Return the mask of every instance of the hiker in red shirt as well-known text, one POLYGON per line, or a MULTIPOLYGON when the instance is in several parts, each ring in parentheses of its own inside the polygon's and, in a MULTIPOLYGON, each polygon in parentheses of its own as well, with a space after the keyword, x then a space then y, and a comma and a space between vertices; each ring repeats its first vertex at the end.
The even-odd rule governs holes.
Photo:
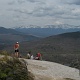
POLYGON ((41 53, 38 52, 35 59, 38 60, 42 60, 42 58, 41 53))
POLYGON ((15 45, 14 44, 15 56, 18 57, 19 57, 19 43, 17 41, 15 45))

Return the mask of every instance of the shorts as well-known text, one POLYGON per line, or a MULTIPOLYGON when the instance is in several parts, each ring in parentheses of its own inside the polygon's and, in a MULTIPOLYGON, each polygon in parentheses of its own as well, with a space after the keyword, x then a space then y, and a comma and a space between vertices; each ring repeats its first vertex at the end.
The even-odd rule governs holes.
POLYGON ((19 49, 16 49, 15 52, 19 52, 19 49))

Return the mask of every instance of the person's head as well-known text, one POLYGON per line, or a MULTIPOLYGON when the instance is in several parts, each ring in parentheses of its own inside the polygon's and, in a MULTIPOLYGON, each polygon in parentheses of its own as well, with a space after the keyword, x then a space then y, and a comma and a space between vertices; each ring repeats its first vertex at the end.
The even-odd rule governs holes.
POLYGON ((36 53, 39 54, 40 54, 40 52, 36 53))
POLYGON ((30 54, 31 54, 31 51, 27 52, 30 54))

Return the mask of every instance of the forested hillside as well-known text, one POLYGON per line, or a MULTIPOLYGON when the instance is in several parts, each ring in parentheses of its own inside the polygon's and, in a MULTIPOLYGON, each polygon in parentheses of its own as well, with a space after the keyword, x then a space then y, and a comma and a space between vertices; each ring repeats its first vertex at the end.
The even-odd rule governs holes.
MULTIPOLYGON (((42 39, 41 39, 37 41, 31 41, 29 42, 25 41, 21 43, 20 44, 20 54, 22 55, 26 55, 30 50, 35 57, 36 53, 40 52, 42 54, 43 60, 52 61, 67 65, 73 64, 71 63, 78 61, 76 60, 80 60, 79 56, 80 58, 80 32, 72 32, 70 33, 66 33, 58 35, 52 36, 42 39)), ((12 47, 3 48, 6 50, 11 51, 9 52, 14 53, 13 45, 10 46, 12 47)))
POLYGON ((17 31, 13 29, 8 28, 0 27, 0 50, 1 50, 8 46, 13 44, 18 41, 19 42, 27 41, 31 41, 39 39, 40 38, 33 35, 28 35, 21 32, 17 31))

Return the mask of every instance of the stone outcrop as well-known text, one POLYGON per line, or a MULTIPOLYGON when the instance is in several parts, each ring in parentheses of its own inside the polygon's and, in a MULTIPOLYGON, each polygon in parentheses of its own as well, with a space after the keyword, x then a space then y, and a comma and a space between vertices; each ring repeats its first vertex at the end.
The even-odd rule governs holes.
POLYGON ((25 59, 25 60, 27 63, 28 71, 32 73, 34 76, 34 80, 80 80, 79 71, 78 69, 73 68, 59 64, 57 63, 45 61, 33 60, 25 59))

